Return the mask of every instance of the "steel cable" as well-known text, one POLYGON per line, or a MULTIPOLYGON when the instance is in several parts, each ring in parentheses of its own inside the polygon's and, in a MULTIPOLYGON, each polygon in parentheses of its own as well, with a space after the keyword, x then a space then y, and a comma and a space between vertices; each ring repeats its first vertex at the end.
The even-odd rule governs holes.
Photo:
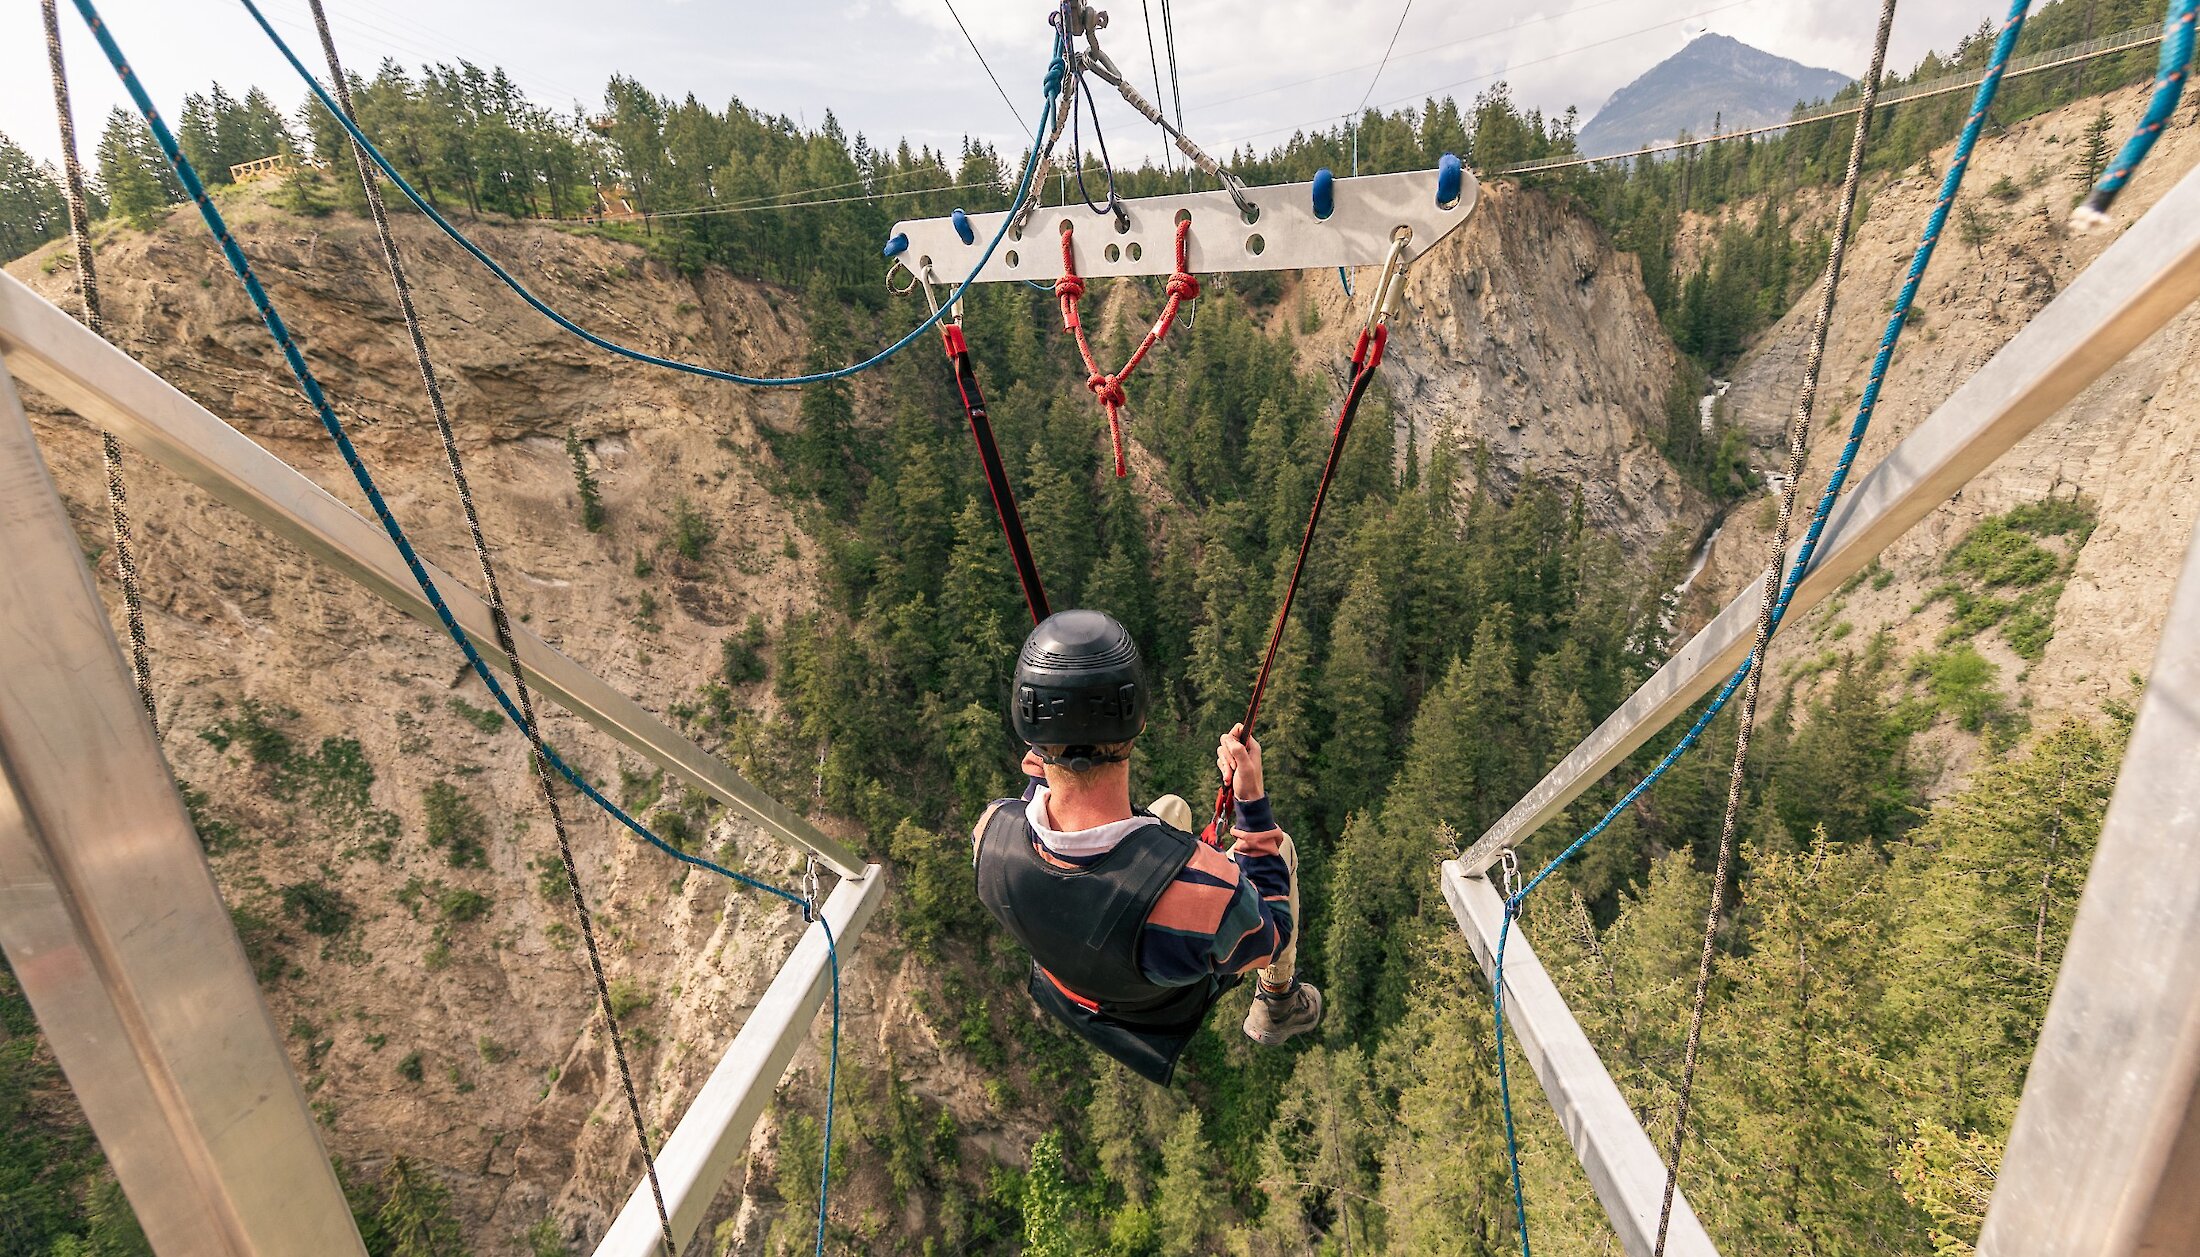
MULTIPOLYGON (((55 0, 40 0, 63 163, 65 200, 86 326, 98 336, 106 336, 89 223, 86 188, 78 151, 55 0)), ((130 646, 133 678, 142 705, 158 739, 159 721, 151 674, 151 654, 143 615, 141 574, 137 566, 120 443, 111 431, 100 429, 100 434, 107 503, 130 646)))
POLYGON ((1818 385, 1852 225, 1869 134, 1898 0, 1885 0, 1876 34, 1872 63, 1865 79, 1819 301, 1806 354, 1796 410, 1788 432, 1788 457, 1752 648, 1738 716, 1735 747, 1685 1045, 1682 1079, 1675 1102, 1675 1119, 1661 1201, 1654 1257, 1664 1257, 1697 1067, 1717 937, 1722 924, 1725 886, 1730 875, 1749 750, 1767 651, 1774 628, 1773 612, 1786 563, 1789 534, 1798 488, 1805 465, 1818 385))
MULTIPOLYGON (((638 1096, 562 809, 557 799, 546 752, 507 611, 441 389, 373 166, 362 149, 354 143, 351 150, 453 483, 461 503, 499 648, 506 657, 524 734, 530 745, 538 790, 552 824, 560 858, 617 1068, 668 1255, 677 1249, 638 1096)), ((316 30, 327 60, 337 101, 347 118, 355 115, 349 87, 321 0, 308 0, 316 30)))

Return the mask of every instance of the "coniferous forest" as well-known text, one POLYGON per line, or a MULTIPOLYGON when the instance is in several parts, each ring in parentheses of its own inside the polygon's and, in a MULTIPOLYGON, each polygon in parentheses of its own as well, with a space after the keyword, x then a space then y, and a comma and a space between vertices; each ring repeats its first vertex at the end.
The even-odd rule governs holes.
MULTIPOLYGON (((799 424, 774 442, 775 482, 826 552, 823 606, 727 650, 727 686, 758 677, 768 634, 776 719, 715 707, 705 737, 766 788, 855 820, 896 876, 888 909, 900 943, 927 965, 954 1049, 1052 1127, 1024 1164, 968 1165, 951 1120, 888 1075, 850 1086, 835 1164, 936 1202, 923 1234, 872 1234, 836 1212, 835 1251, 1029 1254, 1368 1253, 1493 1257, 1516 1251, 1487 987, 1435 885, 1435 865, 1493 821, 1664 658, 1680 547, 1630 555, 1586 525, 1576 496, 1534 476, 1501 492, 1476 448, 1404 453, 1368 434, 1345 457, 1263 714, 1270 790, 1305 868, 1302 968, 1333 1000, 1319 1042, 1291 1052, 1249 1048, 1227 1002, 1191 1053, 1186 1086, 1162 1093, 1093 1058, 1026 1008, 1022 956, 989 925, 971 892, 968 828, 986 801, 1019 789, 1000 693, 1027 619, 947 374, 912 353, 874 394, 831 383, 802 392, 799 424)), ((1880 638, 1846 641, 1768 696, 1750 761, 1742 851, 1691 1127, 1689 1199, 1726 1252, 1970 1252, 2117 767, 2129 713, 2035 729, 1999 701, 1963 642, 1911 659, 1880 638), (1930 805, 1913 741, 1950 720, 2003 754, 1930 805)), ((1137 635, 1161 696, 1134 766, 1134 796, 1209 791, 1214 737, 1241 713, 1331 434, 1333 382, 1298 367, 1273 276, 1221 277, 1142 375, 1140 430, 1160 492, 1140 494, 1105 468, 1091 402, 1049 295, 1003 284, 971 293, 968 331, 1053 604, 1108 609, 1137 635)), ((741 102, 674 101, 615 77, 599 110, 556 111, 526 100, 500 71, 387 64, 355 83, 361 124, 446 214, 545 219, 639 243, 681 268, 719 267, 800 293, 813 369, 840 365, 912 316, 878 286, 878 246, 895 218, 1000 208, 1020 156, 971 142, 952 155, 795 123, 741 102), (645 219, 600 223, 597 189, 617 184, 645 219)), ((1728 721, 1530 905, 1523 923, 1659 1146, 1665 1144, 1733 741, 1728 721)), ((1721 229, 1679 266, 1686 218, 1837 181, 1850 123, 1840 119, 1652 161, 1545 177, 1640 259, 1648 293, 1687 360, 1666 456, 1715 497, 1737 496, 1736 451, 1695 437, 1693 396, 1817 278, 1827 241, 1775 208, 1721 229)), ((147 1251, 88 1134, 45 1100, 59 1083, 11 975, 0 978, 0 1254, 87 1257, 147 1251)), ((1305 179, 1321 168, 1418 169, 1453 151, 1480 168, 1572 151, 1574 119, 1518 109, 1501 83, 1468 104, 1438 100, 1232 160, 1250 183, 1305 179)), ((341 133, 325 115, 214 87, 180 112, 181 141, 206 176, 284 150, 309 156, 279 194, 300 215, 360 207, 341 133)), ((1990 518, 1951 558, 1949 598, 2001 602, 1979 625, 2034 653, 2052 632, 2055 583, 2092 517, 2082 501, 1990 518)), ((1607 1252, 1601 1213, 1530 1074, 1512 1074, 1535 1241, 1552 1252, 1607 1252)), ((383 1181, 350 1185, 375 1254, 467 1252, 432 1175, 404 1160, 383 1181)), ((182 197, 141 123, 119 112, 95 132, 100 213, 143 228, 182 197)), ((0 136, 0 254, 15 256, 67 230, 55 174, 0 136)), ((2151 48, 2011 82, 1995 115, 2005 123, 2151 74, 2151 48)), ((1888 109, 1873 148, 1878 170, 1914 168, 1961 125, 1965 96, 1888 109)), ((2022 52, 2144 24, 2159 10, 2138 0, 2061 0, 2031 18, 2022 52)), ((781 1135, 785 1249, 805 1252, 819 1132, 794 1115, 781 1135)), ((1522 852, 1530 866, 1553 854, 1622 794, 1678 729, 1584 797, 1522 852)), ((1984 63, 1985 31, 1899 79, 1923 82, 1984 63)), ((1160 192, 1174 176, 1153 168, 1119 173, 1125 196, 1160 192)), ((1392 401, 1377 386, 1358 431, 1389 433, 1392 401)), ((1159 308, 1159 285, 1145 287, 1127 328, 1159 308)))

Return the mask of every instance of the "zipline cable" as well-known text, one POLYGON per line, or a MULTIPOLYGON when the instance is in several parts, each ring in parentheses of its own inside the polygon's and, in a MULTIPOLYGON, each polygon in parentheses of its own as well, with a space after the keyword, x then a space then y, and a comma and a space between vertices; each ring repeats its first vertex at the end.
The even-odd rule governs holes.
MULTIPOLYGON (((1999 36, 1967 121, 1886 326, 1846 442, 1814 510, 1812 519, 1770 613, 1770 632, 1776 632, 1801 582, 1809 571, 1828 520, 1867 434, 1896 346, 1968 168, 1969 162, 2021 31, 2030 0, 2015 0, 1999 36)), ((1592 826, 1521 887, 1507 896, 1493 981, 1497 994, 1497 1034, 1502 1042, 1503 944, 1526 896, 1604 831, 1688 752, 1755 667, 1755 656, 1738 667, 1675 746, 1632 788, 1592 826)), ((1505 1075, 1505 1053, 1499 1048, 1501 1096, 1509 1111, 1509 1089, 1505 1075)), ((1519 1179, 1517 1142, 1508 1138, 1508 1157, 1516 1184, 1519 1179)), ((1523 1257, 1528 1257, 1528 1235, 1523 1211, 1520 1221, 1523 1257)))
MULTIPOLYGON (((557 798, 530 688, 527 683, 491 554, 487 544, 436 372, 374 170, 364 152, 355 144, 350 147, 444 453, 446 464, 463 510, 498 645, 506 658, 542 801, 553 827, 557 848, 619 1076, 668 1255, 677 1247, 633 1076, 562 808, 557 798)), ((346 117, 355 116, 351 93, 321 0, 308 0, 318 38, 326 56, 337 101, 346 117)))
MULTIPOLYGON (((1163 96, 1163 87, 1151 13, 1150 0, 1141 0, 1144 31, 1149 47, 1149 58, 1152 69, 1157 107, 1163 96)), ((1162 147, 1165 174, 1173 178, 1173 165, 1168 144, 1162 147)))
MULTIPOLYGON (((1164 41, 1169 70, 1173 111, 1178 133, 1184 130, 1184 114, 1171 6, 1171 0, 1160 0, 1163 22, 1164 41)), ((1187 192, 1193 190, 1193 172, 1187 169, 1187 192)))
MULTIPOLYGON (((279 348, 293 376, 432 611, 515 727, 524 727, 524 715, 455 618, 336 413, 198 175, 97 12, 94 0, 73 1, 219 246, 226 261, 279 348)), ((838 1022, 838 960, 830 929, 813 899, 678 849, 642 825, 545 744, 541 752, 558 773, 611 818, 667 856, 791 903, 808 919, 824 925, 835 988, 835 1026, 838 1022)), ((833 1097, 828 1095, 828 1120, 833 1097)), ((837 1030, 833 1050, 837 1061, 837 1030)))
POLYGON ((1784 568, 1795 501, 1806 459, 1817 390, 1854 212, 1871 121, 1883 72, 1897 0, 1885 0, 1876 35, 1872 64, 1865 79, 1829 255, 1804 366, 1796 410, 1790 426, 1786 481, 1781 491, 1774 533, 1737 721, 1736 740, 1685 1043, 1682 1077, 1674 1105, 1674 1127, 1669 1149, 1653 1257, 1663 1257, 1681 1165, 1718 935, 1723 921, 1725 891, 1732 864, 1750 745, 1773 624, 1773 612, 1784 568))
POLYGON ((954 6, 953 0, 942 0, 971 49, 1001 97, 1028 135, 1033 135, 1032 131, 995 73, 954 6))
MULTIPOLYGON (((55 0, 40 0, 63 163, 65 201, 86 327, 104 339, 106 333, 88 217, 86 186, 78 151, 55 0)), ((100 433, 108 512, 130 645, 133 677, 140 701, 158 739, 159 721, 151 674, 151 654, 143 616, 141 576, 136 564, 121 447, 113 433, 103 428, 100 433)))
POLYGON ((1406 0, 1399 19, 1384 53, 1356 111, 1356 115, 1363 113, 1391 58, 1404 25, 1413 6, 1414 0, 1406 0))
MULTIPOLYGON (((698 376, 753 387, 793 387, 846 378, 878 366, 902 351, 938 322, 937 313, 870 358, 833 370, 786 377, 752 377, 660 356, 621 345, 584 328, 542 300, 448 220, 403 177, 353 120, 342 116, 329 92, 277 33, 254 0, 240 2, 308 88, 397 189, 455 243, 465 250, 532 308, 569 333, 603 350, 643 363, 698 376)), ((1039 149, 1035 148, 1019 185, 1011 212, 948 304, 959 301, 998 248, 1030 192, 1039 149)), ((1040 115, 1042 127, 1050 121, 1066 69, 1060 45, 1045 77, 1046 104, 1040 115)))

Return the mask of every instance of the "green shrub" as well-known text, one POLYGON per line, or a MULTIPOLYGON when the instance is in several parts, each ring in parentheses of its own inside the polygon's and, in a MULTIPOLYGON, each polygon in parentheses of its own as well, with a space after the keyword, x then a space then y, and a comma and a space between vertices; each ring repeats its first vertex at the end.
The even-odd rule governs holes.
POLYGON ((484 733, 494 735, 502 729, 505 723, 505 718, 502 712, 494 708, 479 708, 453 695, 447 702, 448 709, 484 733))
POLYGON ((2004 696, 1993 686, 2000 668, 1966 643, 1939 653, 1923 656, 1917 661, 1916 672, 1926 677, 1936 704, 1955 718, 1965 731, 1978 732, 2002 714, 2004 696))
POLYGON ((766 640, 765 626, 760 616, 751 614, 741 635, 724 638, 721 643, 721 676, 727 686, 735 687, 765 680, 768 674, 767 666, 759 652, 766 640))
POLYGON ((353 920, 353 910, 345 896, 338 889, 318 880, 287 885, 280 890, 280 897, 286 911, 300 922, 309 933, 322 937, 333 937, 344 932, 353 920))
POLYGON ((437 896, 437 906, 445 921, 461 923, 473 921, 487 914, 493 904, 493 899, 484 893, 461 887, 451 887, 443 890, 437 896))
POLYGON ((431 846, 444 849, 449 864, 454 867, 486 867, 485 841, 487 826, 483 815, 467 796, 447 781, 436 781, 424 789, 422 798, 427 840, 431 846))
POLYGON ((654 1000, 654 995, 647 987, 631 979, 615 979, 608 984, 612 1013, 623 1020, 633 1013, 650 1006, 654 1000))
POLYGON ((572 1257, 572 1249, 568 1246, 556 1220, 546 1216, 529 1228, 520 1238, 526 1249, 528 1257, 572 1257))
POLYGON ((677 554, 690 561, 699 561, 708 545, 715 539, 715 532, 701 512, 686 497, 676 498, 673 507, 671 543, 677 554))
POLYGON ((287 941, 278 924, 247 907, 234 907, 229 910, 232 922, 248 960, 261 986, 272 987, 290 971, 290 962, 282 949, 287 941))
POLYGON ((423 1053, 417 1049, 402 1058, 396 1067, 397 1074, 402 1078, 415 1083, 423 1082, 424 1076, 423 1053))

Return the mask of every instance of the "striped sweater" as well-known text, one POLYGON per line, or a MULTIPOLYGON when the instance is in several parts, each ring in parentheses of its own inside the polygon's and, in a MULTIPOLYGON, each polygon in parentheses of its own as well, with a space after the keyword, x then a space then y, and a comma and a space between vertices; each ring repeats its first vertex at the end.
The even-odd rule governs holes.
MULTIPOLYGON (((1239 802, 1233 847, 1226 853, 1200 843, 1191 859, 1159 896, 1141 932, 1139 963, 1143 976, 1159 986, 1185 986, 1213 974, 1234 975, 1265 967, 1292 941, 1295 929, 1289 904, 1291 873, 1278 847, 1285 837, 1275 823, 1268 799, 1239 802)), ((1003 800, 1001 806, 1024 806, 1027 834, 1040 858, 1065 870, 1088 867, 1107 854, 1129 833, 1151 822, 1144 815, 1081 831, 1059 831, 1052 829, 1047 786, 1034 780, 1023 801, 1003 800)))

